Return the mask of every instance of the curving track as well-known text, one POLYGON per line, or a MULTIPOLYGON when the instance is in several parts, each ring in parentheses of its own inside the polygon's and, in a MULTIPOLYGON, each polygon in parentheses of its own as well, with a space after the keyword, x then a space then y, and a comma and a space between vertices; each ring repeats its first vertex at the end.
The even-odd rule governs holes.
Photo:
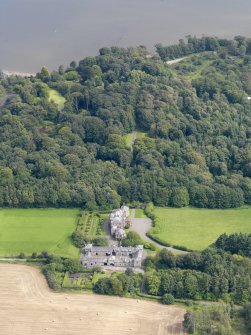
POLYGON ((38 270, 24 265, 0 264, 0 300, 1 304, 0 313, 0 334, 7 335, 38 335, 43 334, 66 335, 113 335, 117 334, 156 335, 183 334, 181 323, 184 314, 184 310, 178 307, 169 307, 154 303, 129 299, 96 295, 55 293, 50 291, 44 278, 38 270))

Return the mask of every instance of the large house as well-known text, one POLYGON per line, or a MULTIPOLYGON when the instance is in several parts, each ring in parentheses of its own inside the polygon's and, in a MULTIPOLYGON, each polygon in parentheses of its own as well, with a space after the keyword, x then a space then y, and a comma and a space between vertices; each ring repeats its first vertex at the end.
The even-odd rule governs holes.
POLYGON ((125 239, 126 235, 124 228, 128 225, 130 225, 130 218, 129 220, 130 212, 129 207, 128 207, 124 205, 122 207, 113 211, 109 216, 110 225, 111 231, 111 235, 115 238, 119 240, 125 239))
POLYGON ((135 247, 109 246, 111 247, 93 246, 92 244, 88 244, 83 248, 80 260, 83 265, 84 266, 89 268, 95 266, 121 267, 131 267, 140 268, 141 266, 144 254, 142 244, 135 247))
MULTIPOLYGON (((110 247, 100 246, 94 246, 91 244, 87 244, 82 250, 80 260, 83 265, 84 266, 89 268, 94 266, 121 267, 129 267, 140 268, 144 257, 143 245, 138 245, 135 247, 109 246, 110 247)), ((121 240, 126 237, 125 228, 128 225, 130 225, 130 209, 124 205, 120 208, 115 210, 109 215, 109 219, 111 234, 115 239, 121 240)))

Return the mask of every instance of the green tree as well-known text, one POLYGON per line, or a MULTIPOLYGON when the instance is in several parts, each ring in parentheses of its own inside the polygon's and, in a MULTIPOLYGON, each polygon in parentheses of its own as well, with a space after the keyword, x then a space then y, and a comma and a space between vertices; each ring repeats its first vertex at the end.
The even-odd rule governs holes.
POLYGON ((178 187, 173 189, 170 201, 171 201, 171 205, 175 207, 184 207, 189 205, 189 195, 187 189, 184 187, 178 187))

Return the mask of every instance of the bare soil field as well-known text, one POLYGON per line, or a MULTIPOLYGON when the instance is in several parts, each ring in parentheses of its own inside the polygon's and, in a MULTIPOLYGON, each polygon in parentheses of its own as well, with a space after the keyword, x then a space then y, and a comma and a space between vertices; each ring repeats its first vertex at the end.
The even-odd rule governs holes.
POLYGON ((45 280, 39 270, 24 265, 4 264, 0 264, 0 299, 1 303, 0 314, 0 334, 9 335, 35 335, 45 334, 68 335, 110 335, 117 334, 156 335, 183 334, 181 322, 184 314, 184 309, 173 306, 166 306, 151 302, 122 298, 95 295, 79 294, 54 293, 49 289, 45 280))

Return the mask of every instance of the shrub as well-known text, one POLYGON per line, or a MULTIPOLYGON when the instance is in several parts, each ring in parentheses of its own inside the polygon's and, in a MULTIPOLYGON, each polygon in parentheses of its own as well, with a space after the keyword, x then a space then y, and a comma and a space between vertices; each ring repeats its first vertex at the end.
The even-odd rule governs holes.
POLYGON ((73 232, 72 237, 71 235, 73 243, 77 248, 83 248, 88 241, 84 236, 82 233, 78 232, 73 232))
POLYGON ((60 289, 60 286, 56 279, 54 272, 49 270, 46 268, 43 269, 43 274, 44 274, 47 280, 48 284, 48 286, 52 289, 56 289, 54 290, 60 289))
POLYGON ((19 256, 18 254, 18 258, 23 259, 27 258, 26 257, 26 256, 23 252, 20 252, 19 256))
POLYGON ((100 278, 95 284, 93 288, 94 292, 99 294, 116 295, 122 296, 124 292, 123 291, 123 287, 122 283, 119 279, 115 277, 110 277, 112 278, 100 278))
POLYGON ((69 271, 67 272, 72 273, 82 272, 84 269, 82 265, 78 260, 67 259, 64 261, 64 265, 65 271, 69 271))
POLYGON ((144 242, 139 235, 139 234, 133 231, 129 231, 129 233, 128 233, 126 238, 123 240, 122 241, 122 246, 126 247, 130 246, 134 246, 144 244, 144 242))
POLYGON ((92 242, 95 246, 106 246, 110 245, 108 243, 108 239, 105 237, 97 237, 93 239, 92 242))
POLYGON ((175 300, 172 294, 167 294, 169 293, 165 294, 162 296, 161 302, 164 304, 170 305, 174 303, 175 300))
POLYGON ((31 257, 34 259, 36 259, 38 256, 36 252, 33 252, 31 257))
POLYGON ((194 333, 195 325, 195 319, 193 313, 189 311, 188 310, 184 316, 184 318, 183 325, 185 329, 189 334, 193 334, 194 333))

